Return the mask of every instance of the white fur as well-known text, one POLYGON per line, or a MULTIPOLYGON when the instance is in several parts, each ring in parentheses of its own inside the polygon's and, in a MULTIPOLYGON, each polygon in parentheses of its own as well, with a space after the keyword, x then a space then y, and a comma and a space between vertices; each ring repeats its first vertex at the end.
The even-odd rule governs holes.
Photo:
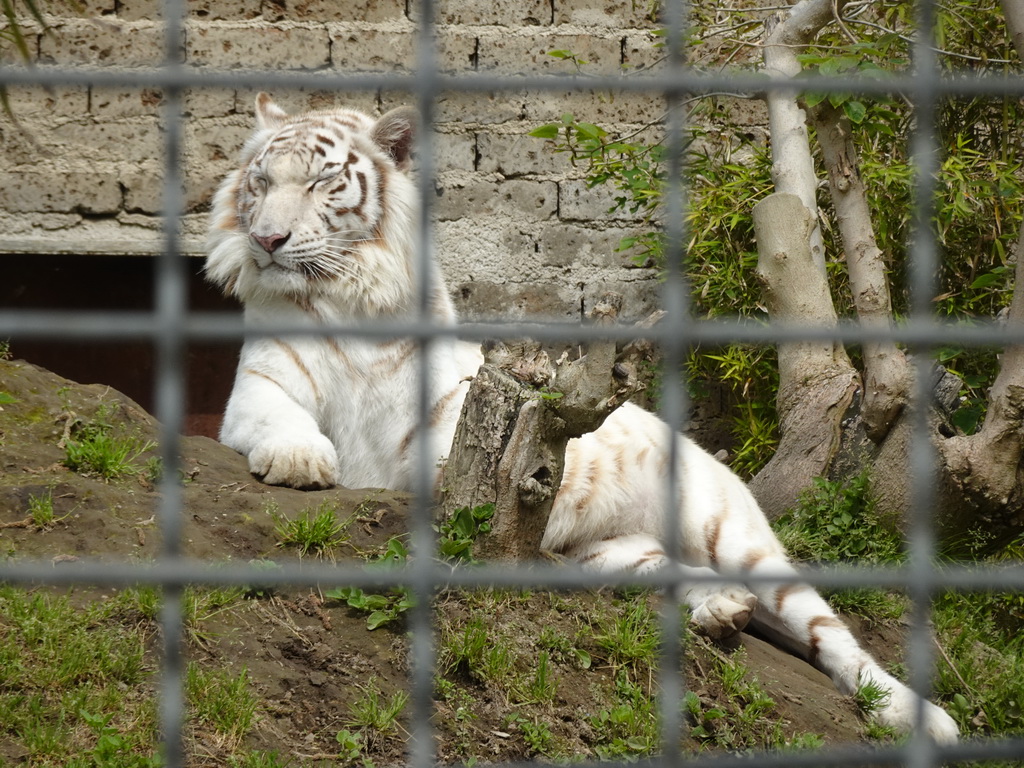
MULTIPOLYGON (((242 151, 242 167, 225 180, 214 201, 207 275, 243 300, 247 323, 327 324, 414 316, 413 270, 416 192, 405 171, 403 118, 385 117, 386 131, 364 116, 342 110, 288 117, 261 95, 257 130, 242 151), (268 155, 263 148, 274 138, 313 129, 334 119, 355 125, 337 156, 355 152, 363 169, 384 168, 386 197, 378 206, 384 219, 345 225, 355 231, 376 231, 379 237, 353 245, 332 279, 309 279, 296 265, 318 246, 317 198, 305 193, 309 161, 300 140, 268 155), (269 255, 249 235, 289 231, 288 245, 269 255), (267 191, 248 198, 242 187, 257 171, 272 177, 267 191)), ((377 343, 353 338, 258 338, 245 342, 221 434, 222 441, 248 456, 251 470, 267 482, 298 487, 327 486, 410 488, 417 444, 420 355, 406 342, 377 343)), ((542 545, 594 568, 649 570, 667 563, 662 545, 669 430, 657 417, 629 403, 613 413, 600 429, 568 444, 565 474, 542 545)), ((906 731, 916 724, 918 697, 880 668, 813 590, 757 581, 751 587, 684 584, 680 589, 698 628, 723 641, 733 641, 751 618, 828 673, 842 692, 851 693, 868 677, 891 690, 890 702, 876 715, 880 721, 906 731)), ((681 576, 752 571, 770 577, 795 572, 747 487, 728 469, 683 436, 676 436, 679 460, 675 500, 680 509, 681 576)), ((471 344, 432 344, 428 367, 431 460, 441 461, 450 446, 467 384, 481 362, 480 350, 471 344)), ((943 710, 925 701, 922 712, 924 729, 939 742, 956 741, 958 727, 943 710)), ((438 276, 429 297, 436 323, 454 323, 454 312, 444 284, 438 276)))

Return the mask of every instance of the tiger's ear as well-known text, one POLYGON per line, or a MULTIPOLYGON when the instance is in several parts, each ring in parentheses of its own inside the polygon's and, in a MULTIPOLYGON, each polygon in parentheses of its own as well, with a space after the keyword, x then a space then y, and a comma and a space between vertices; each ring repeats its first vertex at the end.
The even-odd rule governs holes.
POLYGON ((260 92, 256 98, 255 107, 257 130, 271 129, 275 129, 284 124, 289 115, 274 103, 270 95, 264 92, 260 92))
POLYGON ((372 137, 375 143, 383 149, 394 161, 399 170, 406 171, 411 167, 414 138, 418 122, 417 112, 412 107, 400 107, 388 112, 379 119, 372 130, 372 137))

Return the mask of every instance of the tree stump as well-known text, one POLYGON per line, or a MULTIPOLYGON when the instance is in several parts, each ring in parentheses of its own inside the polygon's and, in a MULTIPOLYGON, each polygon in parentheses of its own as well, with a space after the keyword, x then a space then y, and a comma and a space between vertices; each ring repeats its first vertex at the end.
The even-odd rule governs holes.
MULTIPOLYGON (((609 414, 645 385, 636 377, 637 360, 651 353, 650 346, 635 342, 617 354, 615 342, 591 343, 582 357, 569 361, 566 355, 553 364, 538 342, 521 341, 484 344, 485 360, 468 391, 442 479, 442 514, 449 518, 456 510, 494 503, 491 531, 479 537, 474 552, 483 559, 505 561, 536 560, 564 468, 567 441, 597 429, 609 414)), ((606 297, 590 316, 599 323, 613 323, 622 299, 613 295, 606 297)))

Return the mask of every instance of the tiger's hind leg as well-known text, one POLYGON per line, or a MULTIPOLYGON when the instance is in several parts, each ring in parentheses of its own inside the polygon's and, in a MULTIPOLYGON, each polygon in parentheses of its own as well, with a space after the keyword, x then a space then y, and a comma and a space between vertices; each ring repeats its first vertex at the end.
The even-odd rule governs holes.
MULTIPOLYGON (((885 671, 871 655, 863 649, 851 631, 812 586, 798 582, 781 583, 757 580, 750 585, 759 599, 753 618, 753 625, 778 644, 801 656, 830 677, 840 692, 853 696, 863 684, 873 683, 889 693, 872 716, 876 721, 904 733, 912 731, 918 723, 918 706, 922 707, 920 715, 923 728, 939 743, 947 744, 957 741, 959 733, 956 723, 942 708, 919 697, 914 691, 885 671)), ((769 579, 774 576, 794 576, 798 571, 782 557, 769 557, 750 568, 751 575, 769 579)))
MULTIPOLYGON (((706 580, 702 577, 716 576, 712 568, 680 565, 682 579, 685 584, 688 576, 697 577, 681 590, 678 598, 691 609, 691 623, 701 633, 730 648, 738 644, 740 634, 752 617, 758 600, 745 586, 706 580)), ((664 567, 669 561, 660 542, 654 537, 644 534, 630 534, 588 544, 572 553, 573 558, 587 568, 604 572, 631 571, 642 574, 664 567)))

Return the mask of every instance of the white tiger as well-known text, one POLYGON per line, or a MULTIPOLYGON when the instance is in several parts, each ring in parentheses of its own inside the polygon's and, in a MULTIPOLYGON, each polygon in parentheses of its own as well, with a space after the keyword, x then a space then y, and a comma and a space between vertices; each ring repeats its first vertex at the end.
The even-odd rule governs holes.
MULTIPOLYGON (((410 171, 415 114, 402 108, 375 119, 349 109, 331 109, 289 116, 262 93, 256 99, 256 128, 242 150, 239 167, 229 174, 214 197, 206 275, 244 303, 246 322, 319 325, 416 317, 414 265, 418 202, 410 171)), ((328 486, 410 488, 417 440, 418 355, 411 341, 311 336, 253 338, 245 342, 222 426, 221 441, 248 456, 250 470, 265 482, 303 488, 328 486)), ((661 543, 662 493, 668 458, 667 428, 656 416, 628 403, 613 413, 600 429, 568 444, 565 473, 542 545, 595 569, 648 571, 667 563, 661 543)), ((875 718, 906 732, 916 724, 918 696, 879 667, 811 586, 755 583, 750 589, 703 584, 682 593, 698 629, 729 643, 751 620, 829 675, 839 690, 848 695, 870 680, 891 692, 875 718)), ((749 490, 732 472, 683 436, 678 438, 683 572, 744 571, 773 576, 795 572, 749 490)), ((482 360, 479 347, 462 342, 435 345, 428 369, 432 401, 429 416, 431 451, 439 460, 449 449, 468 383, 482 360)), ((940 743, 957 740, 958 726, 941 708, 923 701, 923 727, 940 743)), ((445 284, 435 269, 428 302, 434 323, 455 323, 455 312, 445 284)))

